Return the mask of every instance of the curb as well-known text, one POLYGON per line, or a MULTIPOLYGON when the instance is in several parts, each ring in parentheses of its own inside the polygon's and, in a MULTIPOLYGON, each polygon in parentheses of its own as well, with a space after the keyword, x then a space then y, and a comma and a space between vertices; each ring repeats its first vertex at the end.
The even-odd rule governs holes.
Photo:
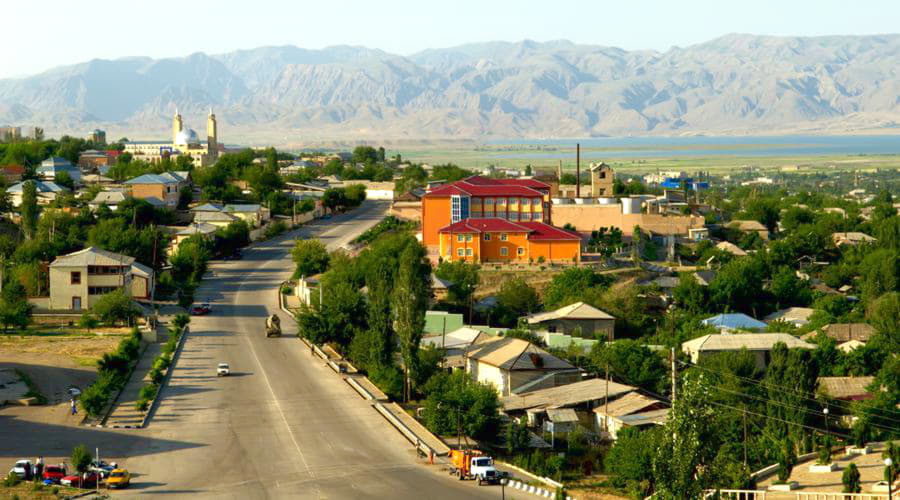
POLYGON ((174 370, 187 337, 190 332, 189 326, 185 325, 181 333, 178 344, 172 356, 172 360, 160 385, 155 398, 151 403, 139 426, 129 427, 124 428, 145 428, 154 415, 157 408, 162 397, 161 395, 164 389, 166 388, 174 370))
POLYGON ((511 469, 525 476, 530 477, 547 485, 555 490, 557 488, 562 488, 564 485, 556 481, 546 477, 542 477, 528 471, 512 464, 499 460, 495 460, 495 464, 511 469))
MULTIPOLYGON (((549 498, 553 498, 555 495, 555 491, 553 492, 544 488, 536 487, 516 480, 512 480, 506 485, 512 488, 523 492, 536 495, 540 497, 549 498)), ((576 500, 572 497, 567 495, 566 500, 576 500)))
POLYGON ((434 456, 441 456, 441 455, 419 439, 417 435, 397 418, 380 403, 376 402, 372 406, 386 419, 407 439, 413 444, 417 444, 419 448, 427 454, 434 454, 434 456))

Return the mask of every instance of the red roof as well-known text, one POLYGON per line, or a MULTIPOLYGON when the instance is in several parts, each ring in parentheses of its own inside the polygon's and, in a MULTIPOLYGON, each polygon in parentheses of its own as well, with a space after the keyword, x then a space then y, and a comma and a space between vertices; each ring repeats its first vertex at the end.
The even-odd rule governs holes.
POLYGON ((518 225, 523 226, 533 231, 529 236, 528 240, 576 240, 580 241, 581 237, 569 231, 536 221, 531 221, 527 222, 519 222, 518 225))
POLYGON ((472 218, 465 219, 447 226, 439 230, 440 233, 474 233, 478 234, 486 232, 531 232, 532 230, 520 223, 516 223, 500 218, 472 218))
POLYGON ((524 232, 529 233, 528 240, 557 241, 581 241, 581 236, 568 231, 543 223, 534 221, 524 222, 514 222, 499 218, 479 218, 475 219, 469 218, 449 225, 439 230, 440 233, 472 233, 476 234, 500 232, 524 232))
POLYGON ((108 157, 112 159, 116 158, 122 154, 122 151, 114 150, 106 150, 105 152, 108 157))
MULTIPOLYGON (((436 187, 425 196, 445 196, 458 195, 493 196, 538 197, 542 197, 543 193, 527 186, 514 183, 509 183, 510 179, 494 179, 478 176, 473 176, 462 180, 436 187)), ((548 185, 534 181, 542 185, 542 189, 549 189, 548 185)))
POLYGON ((6 175, 22 175, 25 173, 25 169, 23 165, 11 164, 13 165, 8 165, 0 167, 0 170, 6 175))
POLYGON ((535 179, 501 179, 503 182, 503 184, 510 185, 515 185, 527 187, 538 190, 549 190, 550 186, 545 183, 535 179))

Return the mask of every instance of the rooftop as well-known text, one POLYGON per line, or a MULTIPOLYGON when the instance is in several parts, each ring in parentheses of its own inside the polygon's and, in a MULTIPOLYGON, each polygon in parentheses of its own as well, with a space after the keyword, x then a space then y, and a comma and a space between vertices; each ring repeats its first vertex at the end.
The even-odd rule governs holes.
POLYGON ((699 351, 734 351, 745 349, 752 351, 758 350, 769 351, 779 342, 785 343, 788 348, 799 348, 814 349, 816 346, 785 333, 747 333, 743 334, 710 334, 682 343, 682 350, 699 351))
POLYGON ((519 370, 571 370, 576 368, 571 364, 545 351, 525 340, 509 337, 494 337, 475 345, 469 353, 468 358, 508 371, 519 370))
POLYGON ((818 377, 819 390, 830 397, 838 399, 861 399, 865 397, 870 397, 871 393, 866 388, 876 379, 872 376, 864 376, 860 377, 818 377))
POLYGON ((172 176, 166 176, 159 174, 145 174, 127 181, 126 180, 125 184, 175 184, 181 182, 172 176))
POLYGON ((529 186, 540 184, 539 189, 549 190, 549 186, 533 179, 518 183, 512 182, 508 179, 496 179, 479 176, 473 176, 465 179, 433 188, 430 192, 426 193, 425 197, 436 196, 465 195, 484 196, 510 196, 543 197, 543 193, 529 186))
POLYGON ((533 324, 540 323, 544 321, 560 319, 603 319, 614 320, 615 318, 611 315, 590 305, 583 302, 577 302, 552 311, 533 314, 525 318, 529 324, 533 324))
POLYGON ((73 267, 92 266, 96 265, 103 266, 117 266, 130 265, 134 263, 135 258, 111 252, 94 247, 89 247, 79 251, 57 257, 50 265, 50 267, 64 266, 65 267, 73 267))
MULTIPOLYGON (((518 394, 502 398, 501 402, 505 411, 520 411, 535 408, 558 408, 579 405, 587 402, 604 400, 606 396, 606 381, 602 379, 590 379, 565 385, 518 394)), ((610 398, 634 391, 634 387, 609 381, 609 392, 610 398)))
POLYGON ((702 324, 716 327, 720 329, 757 329, 767 327, 766 323, 762 322, 742 313, 732 313, 728 314, 721 314, 707 318, 701 321, 702 324))
POLYGON ((608 405, 605 404, 594 409, 595 413, 616 417, 637 413, 649 407, 660 405, 666 406, 666 404, 659 400, 636 392, 630 392, 617 399, 610 401, 608 405))

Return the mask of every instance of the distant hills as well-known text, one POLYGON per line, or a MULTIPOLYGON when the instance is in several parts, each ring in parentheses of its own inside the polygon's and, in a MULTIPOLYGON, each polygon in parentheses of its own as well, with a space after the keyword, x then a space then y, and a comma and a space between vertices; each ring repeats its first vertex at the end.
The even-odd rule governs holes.
POLYGON ((640 135, 900 132, 900 35, 817 37, 813 38, 728 35, 702 44, 660 52, 636 51, 558 41, 491 42, 428 50, 404 58, 376 49, 340 46, 314 51, 291 46, 258 48, 216 55, 197 53, 183 58, 98 60, 57 68, 28 78, 0 80, 0 123, 42 125, 49 134, 74 133, 81 135, 94 126, 104 127, 113 135, 165 137, 176 105, 192 126, 203 132, 205 111, 213 106, 219 118, 222 137, 229 142, 289 144, 320 140, 540 138, 615 135, 640 135))

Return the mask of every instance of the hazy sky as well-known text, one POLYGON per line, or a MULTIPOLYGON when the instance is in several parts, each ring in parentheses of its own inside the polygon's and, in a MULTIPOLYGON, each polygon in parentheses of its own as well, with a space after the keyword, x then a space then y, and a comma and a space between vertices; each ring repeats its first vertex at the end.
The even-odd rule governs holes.
POLYGON ((441 48, 470 42, 568 39, 578 43, 616 46, 627 49, 667 49, 674 45, 685 46, 733 32, 778 35, 874 34, 900 31, 900 0, 752 0, 513 0, 219 0, 33 0, 17 1, 2 8, 4 45, 0 52, 0 77, 31 75, 61 64, 71 64, 95 58, 114 58, 137 55, 157 57, 183 56, 195 52, 217 53, 268 45, 291 44, 311 49, 340 44, 361 45, 406 55, 428 48, 441 48))

